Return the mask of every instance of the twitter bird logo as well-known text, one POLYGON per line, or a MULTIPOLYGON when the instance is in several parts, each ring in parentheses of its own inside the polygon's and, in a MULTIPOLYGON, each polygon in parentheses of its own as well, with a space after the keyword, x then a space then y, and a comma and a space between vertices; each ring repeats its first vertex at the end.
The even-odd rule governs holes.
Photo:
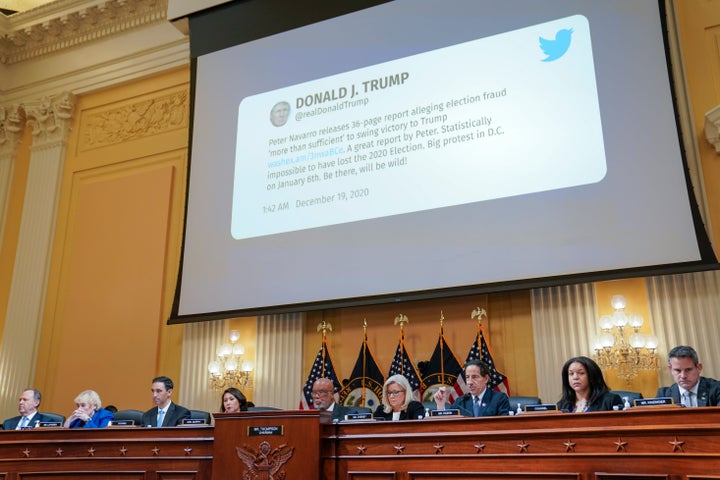
POLYGON ((541 61, 548 62, 554 61, 562 57, 566 53, 570 46, 573 29, 562 29, 557 32, 554 40, 551 40, 539 37, 540 46, 541 50, 548 56, 541 61))

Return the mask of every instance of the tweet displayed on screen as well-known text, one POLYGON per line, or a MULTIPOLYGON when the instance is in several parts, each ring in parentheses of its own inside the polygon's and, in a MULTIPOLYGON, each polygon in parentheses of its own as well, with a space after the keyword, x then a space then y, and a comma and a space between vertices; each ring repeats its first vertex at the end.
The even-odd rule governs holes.
POLYGON ((589 22, 582 14, 562 18, 242 98, 238 107, 231 227, 232 237, 238 240, 261 236, 590 184, 603 180, 607 170, 589 22), (469 188, 467 178, 479 179, 469 188))

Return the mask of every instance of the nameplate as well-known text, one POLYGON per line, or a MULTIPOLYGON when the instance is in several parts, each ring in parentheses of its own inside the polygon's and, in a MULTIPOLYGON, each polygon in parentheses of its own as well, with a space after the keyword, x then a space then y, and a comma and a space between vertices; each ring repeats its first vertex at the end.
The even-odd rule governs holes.
POLYGON ((135 425, 135 421, 131 419, 116 419, 118 420, 113 420, 109 422, 108 426, 110 427, 123 426, 133 426, 135 425))
POLYGON ((674 401, 672 397, 656 397, 658 398, 635 399, 634 402, 634 406, 638 407, 639 406, 663 406, 674 405, 674 401))
POLYGON ((207 424, 207 423, 206 419, 194 418, 187 418, 182 420, 182 425, 202 425, 207 424))
POLYGON ((430 410, 428 414, 432 417, 458 416, 460 415, 460 410, 458 409, 446 409, 442 410, 430 410))
POLYGON ((248 436, 260 436, 275 435, 279 436, 284 434, 284 426, 252 426, 248 428, 248 436))
POLYGON ((356 413, 349 413, 344 416, 344 419, 347 421, 368 420, 373 419, 373 414, 370 412, 358 412, 356 413))
POLYGON ((44 422, 39 422, 38 424, 38 428, 55 428, 62 427, 62 422, 56 421, 48 421, 44 422))
POLYGON ((547 412, 551 411, 556 412, 558 409, 556 404, 528 404, 530 405, 525 405, 523 410, 526 412, 547 412))

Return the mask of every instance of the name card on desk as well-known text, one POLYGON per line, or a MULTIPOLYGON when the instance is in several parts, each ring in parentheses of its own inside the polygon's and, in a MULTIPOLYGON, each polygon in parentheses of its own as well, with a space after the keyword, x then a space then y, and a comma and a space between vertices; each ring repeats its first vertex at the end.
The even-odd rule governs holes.
POLYGON ((39 428, 55 428, 62 427, 62 422, 58 421, 49 421, 45 422, 39 422, 38 427, 39 428))
POLYGON ((459 416, 460 414, 460 410, 458 409, 447 409, 443 410, 431 410, 429 411, 430 417, 436 417, 455 416, 459 416))
POLYGON ((557 412, 558 409, 556 404, 532 404, 524 406, 524 412, 534 412, 538 413, 545 412, 557 412))
POLYGON ((108 427, 127 426, 133 426, 135 425, 135 421, 130 419, 119 419, 117 420, 113 420, 108 423, 108 427))
POLYGON ((359 412, 355 413, 349 413, 344 416, 345 421, 369 420, 373 419, 373 414, 370 412, 359 412))
POLYGON ((276 435, 281 436, 284 432, 284 426, 252 426, 248 428, 248 436, 257 436, 276 435))
POLYGON ((182 424, 183 425, 202 425, 207 424, 207 423, 206 419, 196 418, 186 418, 188 419, 183 419, 182 424))
POLYGON ((636 399, 634 401, 634 406, 638 407, 641 406, 665 406, 674 405, 674 401, 672 397, 656 397, 658 398, 636 399))

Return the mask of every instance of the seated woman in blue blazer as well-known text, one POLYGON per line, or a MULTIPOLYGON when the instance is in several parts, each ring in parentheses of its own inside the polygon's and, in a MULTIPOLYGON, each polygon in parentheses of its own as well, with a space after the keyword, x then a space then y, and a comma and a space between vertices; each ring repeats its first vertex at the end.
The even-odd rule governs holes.
POLYGON ((86 390, 77 395, 74 401, 77 407, 67 419, 64 425, 67 428, 105 428, 115 416, 108 410, 101 408, 101 401, 99 395, 94 390, 86 390))
POLYGON ((374 418, 389 420, 415 420, 424 418, 425 409, 421 403, 412 399, 412 390, 408 380, 403 375, 397 374, 389 377, 385 382, 383 387, 382 404, 378 406, 374 414, 374 418))
MULTIPOLYGON (((494 390, 489 386, 490 376, 490 368, 486 363, 480 360, 470 360, 464 365, 465 380, 469 392, 461 396, 452 404, 451 409, 459 409, 461 415, 472 417, 509 415, 510 405, 508 397, 505 393, 494 390)), ((440 387, 433 397, 439 410, 444 410, 447 397, 446 387, 440 387)))

